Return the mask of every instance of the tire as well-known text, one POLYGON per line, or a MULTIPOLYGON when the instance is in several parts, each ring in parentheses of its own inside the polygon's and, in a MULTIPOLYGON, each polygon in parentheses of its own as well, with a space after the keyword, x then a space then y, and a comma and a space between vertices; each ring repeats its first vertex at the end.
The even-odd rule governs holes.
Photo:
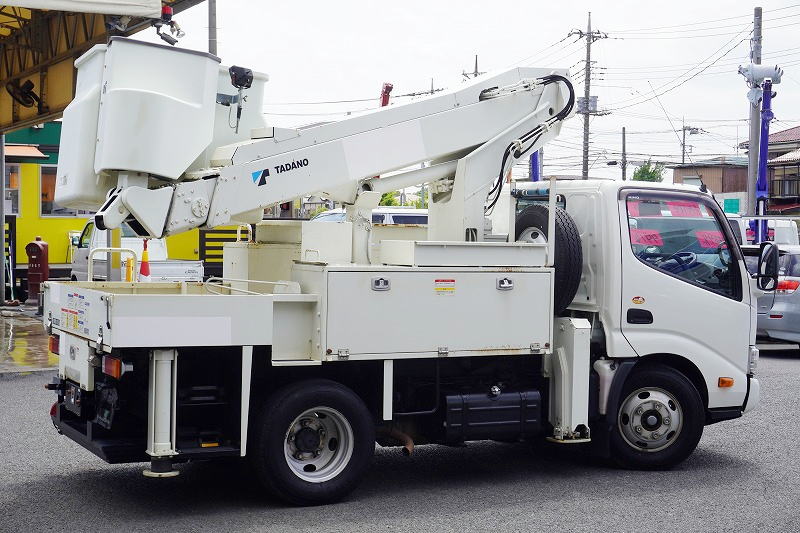
POLYGON ((705 411, 701 395, 689 379, 678 371, 662 365, 647 365, 630 375, 625 384, 620 405, 616 406, 616 415, 610 438, 611 459, 623 468, 647 470, 668 469, 685 460, 695 449, 702 435, 705 421, 705 411))
MULTIPOLYGON (((573 220, 565 210, 556 206, 555 220, 556 224, 555 233, 556 242, 554 263, 555 275, 554 314, 561 314, 573 300, 577 291, 582 273, 582 265, 583 261, 580 236, 577 228, 573 220)), ((546 242, 548 233, 549 221, 549 207, 544 204, 532 204, 524 209, 516 218, 516 231, 515 240, 523 242, 546 242)))
POLYGON ((370 413, 360 398, 351 390, 333 381, 319 379, 302 381, 287 386, 275 392, 263 405, 255 420, 253 445, 248 453, 259 480, 273 495, 289 503, 297 505, 316 505, 334 502, 343 498, 355 488, 369 464, 375 448, 375 424, 370 413))

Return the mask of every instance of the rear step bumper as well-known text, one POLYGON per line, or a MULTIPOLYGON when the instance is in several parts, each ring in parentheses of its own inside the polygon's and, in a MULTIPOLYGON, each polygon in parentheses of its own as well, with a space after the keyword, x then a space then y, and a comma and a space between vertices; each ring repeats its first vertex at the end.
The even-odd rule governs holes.
MULTIPOLYGON (((145 451, 147 447, 145 438, 111 438, 103 435, 109 433, 105 429, 90 421, 83 421, 71 420, 72 414, 67 411, 64 417, 65 408, 63 404, 58 403, 55 415, 51 418, 57 430, 64 435, 82 446, 108 463, 113 464, 141 462, 148 462, 152 459, 145 451)), ((183 448, 179 450, 179 455, 172 458, 175 462, 193 459, 210 459, 220 457, 240 457, 240 448, 231 446, 220 446, 207 448, 183 448)))
POLYGON ((85 422, 66 419, 63 416, 65 408, 60 402, 57 406, 55 415, 51 417, 54 424, 58 431, 110 464, 150 461, 150 457, 144 452, 146 446, 145 439, 116 439, 96 436, 105 430, 91 421, 85 422))

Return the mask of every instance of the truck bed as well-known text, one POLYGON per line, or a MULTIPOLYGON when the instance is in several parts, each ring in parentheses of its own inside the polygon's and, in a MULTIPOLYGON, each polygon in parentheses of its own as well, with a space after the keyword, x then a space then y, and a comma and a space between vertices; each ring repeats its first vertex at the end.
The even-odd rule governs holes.
POLYGON ((260 295, 216 294, 208 291, 203 283, 189 282, 126 283, 121 282, 50 282, 45 285, 44 318, 53 328, 89 340, 91 345, 109 351, 113 348, 168 346, 195 346, 272 345, 273 310, 276 303, 315 302, 316 296, 295 294, 279 295, 268 294, 260 295))

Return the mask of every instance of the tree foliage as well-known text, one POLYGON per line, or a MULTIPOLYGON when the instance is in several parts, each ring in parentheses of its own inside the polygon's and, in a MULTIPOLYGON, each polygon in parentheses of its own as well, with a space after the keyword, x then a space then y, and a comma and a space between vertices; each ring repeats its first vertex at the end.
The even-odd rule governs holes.
POLYGON ((661 182, 663 179, 664 163, 653 163, 649 160, 637 168, 633 174, 632 180, 638 181, 661 182))
POLYGON ((393 191, 389 192, 383 194, 379 203, 379 205, 384 206, 398 206, 399 202, 397 198, 397 191, 393 191))

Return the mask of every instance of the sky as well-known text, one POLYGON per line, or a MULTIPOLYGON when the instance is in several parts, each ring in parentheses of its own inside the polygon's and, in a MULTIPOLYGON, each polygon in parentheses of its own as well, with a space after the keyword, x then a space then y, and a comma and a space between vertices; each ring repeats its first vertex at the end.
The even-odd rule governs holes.
MULTIPOLYGON (((698 134, 687 134, 687 163, 724 155, 745 155, 736 145, 748 138, 747 86, 737 67, 748 64, 754 6, 764 8, 763 63, 776 64, 784 68, 783 82, 775 87, 773 132, 800 125, 800 2, 764 0, 758 3, 713 0, 657 2, 628 1, 571 1, 551 2, 507 0, 503 2, 411 0, 401 2, 333 1, 278 2, 259 0, 217 0, 218 54, 225 65, 237 64, 268 74, 264 109, 269 124, 287 127, 346 118, 346 113, 375 108, 383 82, 394 83, 393 96, 429 90, 431 86, 453 88, 464 81, 462 71, 473 71, 475 54, 481 71, 493 71, 518 66, 569 68, 579 94, 584 94, 585 40, 569 32, 586 28, 589 10, 593 28, 607 37, 593 42, 591 88, 605 114, 591 118, 590 176, 620 178, 621 128, 627 127, 628 177, 635 166, 648 159, 670 163, 680 162, 682 125, 699 128, 698 134)), ((544 147, 545 174, 581 174, 582 117, 577 115, 566 122, 559 137, 544 147)), ((207 51, 207 4, 202 3, 175 16, 186 35, 177 46, 207 51)), ((158 43, 151 29, 136 36, 158 43)), ((526 173, 526 162, 519 163, 516 174, 526 173)), ((393 102, 405 102, 411 97, 393 97, 393 102)))

